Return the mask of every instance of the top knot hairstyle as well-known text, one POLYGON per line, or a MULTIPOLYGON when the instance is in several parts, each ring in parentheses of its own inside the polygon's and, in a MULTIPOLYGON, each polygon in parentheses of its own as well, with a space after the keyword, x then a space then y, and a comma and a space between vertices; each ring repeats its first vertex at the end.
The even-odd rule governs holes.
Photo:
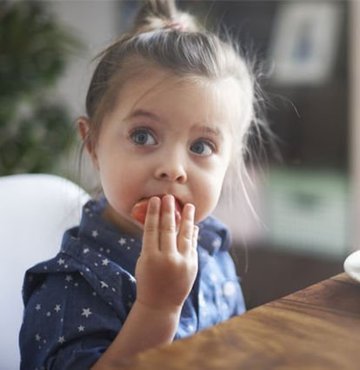
POLYGON ((159 1, 149 0, 151 1, 146 1, 139 11, 135 19, 133 32, 138 33, 152 31, 156 29, 176 29, 180 31, 195 32, 199 31, 200 27, 192 16, 184 12, 181 12, 177 9, 174 1, 159 1))
POLYGON ((134 76, 139 75, 144 68, 152 66, 164 69, 181 78, 207 79, 211 81, 227 78, 233 78, 239 88, 241 99, 241 117, 233 124, 234 150, 233 158, 239 175, 238 169, 243 167, 246 148, 247 137, 252 122, 258 125, 255 113, 256 100, 255 95, 255 78, 250 66, 237 50, 232 42, 222 40, 219 36, 206 30, 190 15, 177 9, 176 5, 174 0, 145 0, 139 10, 134 22, 133 28, 104 50, 98 57, 99 61, 91 80, 86 99, 86 108, 90 126, 87 139, 93 144, 96 142, 104 115, 112 109, 122 86, 134 76))

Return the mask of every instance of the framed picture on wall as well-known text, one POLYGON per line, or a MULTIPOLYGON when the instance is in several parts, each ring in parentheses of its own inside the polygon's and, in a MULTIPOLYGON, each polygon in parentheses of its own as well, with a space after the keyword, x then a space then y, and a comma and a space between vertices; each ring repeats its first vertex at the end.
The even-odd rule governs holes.
POLYGON ((270 61, 274 64, 273 77, 274 82, 280 84, 319 84, 327 80, 331 75, 336 57, 336 53, 339 39, 342 16, 342 9, 338 3, 330 1, 331 2, 284 2, 280 5, 278 13, 274 23, 272 38, 270 45, 269 52, 270 61))

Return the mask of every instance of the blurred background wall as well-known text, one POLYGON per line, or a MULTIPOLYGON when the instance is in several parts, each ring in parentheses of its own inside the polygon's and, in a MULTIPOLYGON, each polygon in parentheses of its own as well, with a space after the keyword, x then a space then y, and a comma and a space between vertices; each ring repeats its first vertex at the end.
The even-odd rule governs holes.
MULTIPOLYGON (((359 44, 360 2, 343 0, 315 1, 209 1, 179 1, 180 7, 194 11, 208 27, 227 32, 254 56, 263 73, 260 82, 266 98, 266 117, 276 137, 277 153, 271 147, 269 138, 265 136, 262 151, 258 141, 251 141, 252 156, 247 158, 250 181, 246 182, 246 187, 256 214, 251 211, 240 186, 235 197, 230 203, 223 199, 216 212, 230 227, 233 235, 233 251, 250 308, 342 271, 342 263, 346 255, 360 245, 359 219, 360 215, 360 69, 359 44)), ((84 103, 86 91, 94 64, 90 61, 103 48, 129 27, 138 5, 138 1, 93 0, 37 1, 38 10, 73 38, 66 49, 66 59, 56 75, 41 88, 45 95, 61 105, 67 116, 67 123, 60 119, 64 114, 42 114, 42 122, 49 122, 49 115, 53 118, 55 128, 40 129, 30 134, 24 127, 36 127, 29 118, 33 92, 19 98, 22 116, 0 121, 0 152, 10 158, 11 151, 19 151, 19 165, 3 169, 2 175, 19 172, 54 172, 78 182, 89 191, 96 185, 96 177, 86 163, 79 177, 77 163, 79 143, 73 126, 77 116, 85 113, 84 103), (42 148, 41 156, 55 160, 38 167, 24 164, 23 158, 31 158, 30 151, 14 149, 22 141, 19 131, 27 138, 33 134, 33 139, 25 139, 34 147, 42 148), (65 132, 72 140, 66 150, 53 154, 55 146, 40 145, 41 140, 47 141, 46 131, 65 132)), ((5 10, 30 1, 6 1, 1 3, 0 16, 4 18, 5 10)), ((1 44, 9 44, 11 28, 6 30, 2 18, 0 29, 1 44)), ((0 119, 6 114, 6 88, 0 96, 0 119)), ((7 76, 4 61, 0 53, 0 72, 7 76)), ((22 78, 27 81, 38 78, 30 73, 22 78)), ((33 59, 19 54, 23 61, 33 59)))

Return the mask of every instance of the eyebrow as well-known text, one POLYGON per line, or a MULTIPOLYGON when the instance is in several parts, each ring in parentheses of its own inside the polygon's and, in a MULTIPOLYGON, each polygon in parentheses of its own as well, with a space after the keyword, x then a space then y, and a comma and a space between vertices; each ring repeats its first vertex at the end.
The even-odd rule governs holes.
POLYGON ((206 126, 207 125, 202 125, 200 126, 196 126, 196 128, 204 134, 207 134, 222 138, 222 133, 220 129, 216 127, 206 126))
POLYGON ((126 117, 127 119, 139 117, 146 117, 150 118, 154 120, 161 121, 160 117, 159 117, 154 113, 140 109, 138 109, 132 112, 126 117))
MULTIPOLYGON (((221 130, 217 127, 210 126, 201 124, 195 124, 194 128, 203 134, 206 135, 206 134, 215 136, 216 137, 223 138, 223 136, 221 130)), ((129 114, 126 118, 126 119, 130 119, 140 117, 146 117, 160 122, 162 121, 160 117, 154 113, 141 109, 137 109, 129 114)))

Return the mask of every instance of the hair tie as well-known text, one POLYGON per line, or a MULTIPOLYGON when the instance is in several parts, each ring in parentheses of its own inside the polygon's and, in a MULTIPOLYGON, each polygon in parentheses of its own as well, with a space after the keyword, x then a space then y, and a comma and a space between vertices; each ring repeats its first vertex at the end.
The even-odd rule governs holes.
POLYGON ((177 21, 167 21, 164 28, 168 29, 172 29, 177 30, 183 32, 185 32, 187 28, 185 24, 183 22, 177 21))

